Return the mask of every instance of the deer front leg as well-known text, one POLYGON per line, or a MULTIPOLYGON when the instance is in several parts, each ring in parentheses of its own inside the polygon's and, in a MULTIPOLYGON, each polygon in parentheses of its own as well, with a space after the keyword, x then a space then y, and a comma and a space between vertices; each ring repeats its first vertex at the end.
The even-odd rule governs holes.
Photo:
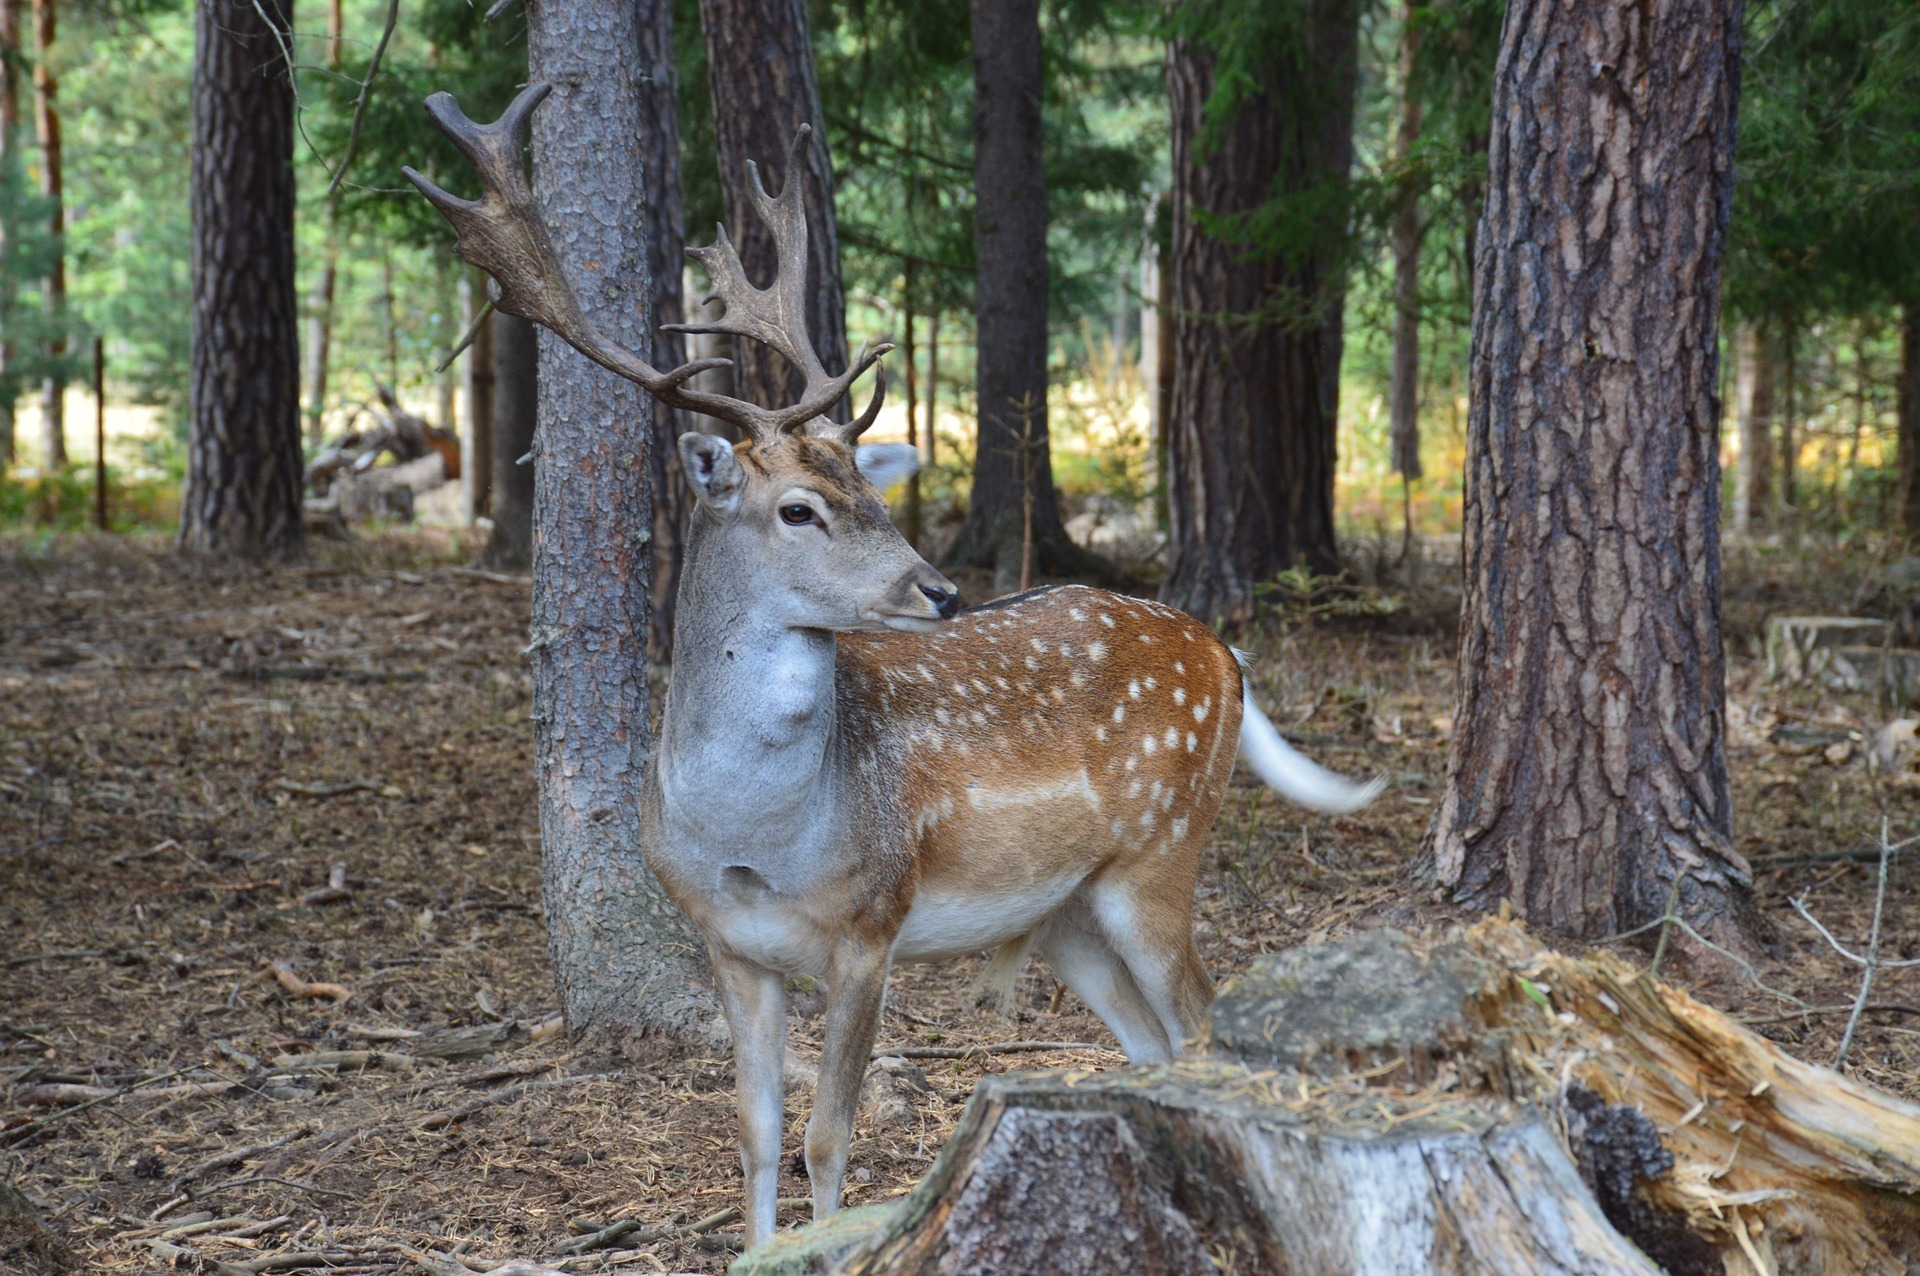
POLYGON ((852 1126, 881 1011, 890 959, 889 946, 850 938, 841 943, 829 974, 827 1017, 819 1077, 806 1134, 806 1161, 813 1193, 815 1219, 826 1218, 839 1210, 852 1126))
POLYGON ((783 1061, 786 1031, 786 997, 783 977, 756 964, 715 954, 713 961, 717 983, 732 1036, 737 1083, 740 1153, 745 1181, 747 1244, 750 1249, 768 1240, 774 1231, 783 1118, 783 1061))

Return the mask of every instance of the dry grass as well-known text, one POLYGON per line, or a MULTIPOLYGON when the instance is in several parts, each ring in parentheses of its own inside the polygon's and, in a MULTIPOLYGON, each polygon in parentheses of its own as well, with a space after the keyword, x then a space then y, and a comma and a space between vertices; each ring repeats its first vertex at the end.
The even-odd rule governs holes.
MULTIPOLYGON (((170 1241, 232 1263, 302 1247, 363 1271, 427 1271, 416 1255, 550 1255, 583 1229, 628 1219, 684 1233, 619 1251, 624 1270, 719 1271, 726 1233, 683 1234, 737 1199, 729 1060, 680 1056, 605 1075, 569 1058, 561 1035, 454 1062, 390 1060, 366 1070, 296 1061, 316 1051, 417 1048, 399 1032, 541 1026, 556 1005, 545 965, 533 783, 527 760, 524 591, 456 569, 448 547, 396 536, 275 576, 188 567, 157 547, 98 541, 0 545, 0 1081, 3 1176, 36 1199, 91 1270, 128 1273, 162 1266, 140 1231, 188 1217, 287 1221, 256 1237, 240 1221, 170 1241), (32 1130, 28 1124, 69 1106, 45 1085, 118 1087, 175 1072, 151 1087, 32 1130), (296 997, 268 971, 278 961, 301 979, 345 984, 350 1001, 296 997), (168 1092, 195 1079, 237 1083, 215 1094, 168 1092), (210 1158, 251 1147, 254 1153, 179 1179, 210 1158)), ((1200 946, 1216 976, 1229 976, 1257 954, 1373 925, 1432 926, 1458 919, 1407 879, 1443 775, 1451 686, 1452 599, 1432 588, 1376 630, 1319 625, 1254 635, 1272 715, 1332 767, 1394 774, 1395 790, 1355 818, 1308 817, 1243 784, 1228 796, 1198 903, 1200 946)), ((1734 785, 1743 851, 1795 857, 1868 844, 1885 813, 1898 836, 1920 824, 1913 787, 1876 785, 1856 756, 1834 763, 1816 734, 1877 727, 1871 704, 1762 684, 1751 641, 1765 611, 1841 606, 1872 555, 1803 552, 1732 560, 1729 594, 1734 785), (1769 725, 1801 726, 1799 743, 1768 743, 1769 725)), ((930 1060, 856 1131, 850 1201, 898 1194, 925 1172, 982 1073, 1047 1066, 1118 1067, 1105 1030, 1036 964, 1023 979, 1012 1023, 974 1006, 975 961, 899 972, 882 1034, 887 1043, 970 1046, 1019 1038, 1100 1043, 1094 1050, 930 1060)), ((1759 976, 1818 1008, 1846 1003, 1857 977, 1788 909, 1797 894, 1844 939, 1865 934, 1872 866, 1847 861, 1782 864, 1760 872, 1761 899, 1781 941, 1759 976)), ((1872 1013, 1852 1053, 1857 1076, 1919 1095, 1920 1014, 1872 1013)), ((1806 1058, 1830 1060, 1845 1014, 1825 1013, 1768 1023, 1763 1030, 1806 1058)), ((1920 956, 1913 869, 1896 868, 1888 957, 1920 956)), ((1714 1003, 1756 1018, 1797 1010, 1724 973, 1694 987, 1714 1003)), ((820 998, 798 995, 793 1052, 817 1058, 820 998)), ((1920 971, 1884 974, 1875 1002, 1920 1006, 1920 971)), ((789 1147, 798 1147, 805 1095, 789 1102, 789 1147)), ((790 1164, 782 1196, 804 1197, 805 1179, 790 1164)))

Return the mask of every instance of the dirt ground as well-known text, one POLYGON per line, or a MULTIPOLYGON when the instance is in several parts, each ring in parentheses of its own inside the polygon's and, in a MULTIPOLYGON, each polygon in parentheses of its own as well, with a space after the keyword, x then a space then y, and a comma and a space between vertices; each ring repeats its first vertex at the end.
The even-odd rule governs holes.
MULTIPOLYGON (((535 795, 528 751, 525 584, 462 570, 458 543, 398 535, 325 551, 312 566, 271 575, 197 568, 141 542, 0 540, 0 1180, 24 1191, 88 1272, 158 1271, 171 1245, 232 1264, 303 1251, 340 1272, 457 1272, 508 1256, 552 1256, 580 1234, 627 1219, 647 1228, 576 1261, 576 1270, 717 1271, 728 1262, 739 1183, 728 1059, 683 1055, 620 1073, 569 1056, 544 958, 535 795), (340 984, 348 999, 294 995, 307 980, 340 984)), ((1429 563, 1395 615, 1364 621, 1291 619, 1251 636, 1270 712, 1310 753, 1343 772, 1390 772, 1390 794, 1357 817, 1309 817, 1243 782, 1228 795, 1197 904, 1200 947, 1216 977, 1230 977, 1257 954, 1375 925, 1428 926, 1463 920, 1408 877, 1443 777, 1456 601, 1446 566, 1429 563)), ((1845 854, 1920 832, 1920 788, 1870 774, 1861 747, 1886 720, 1866 699, 1765 683, 1758 638, 1768 613, 1846 610, 1876 563, 1872 546, 1799 547, 1730 553, 1727 592, 1733 782, 1740 848, 1752 859, 1777 947, 1755 970, 1693 981, 1694 990, 1809 1060, 1831 1062, 1858 977, 1788 905, 1796 896, 1846 944, 1863 944, 1872 910, 1875 867, 1845 854)), ((1044 1052, 925 1058, 885 1079, 855 1136, 849 1202, 901 1193, 924 1172, 983 1073, 1046 1066, 1112 1068, 1124 1062, 1101 1025, 1034 964, 1011 1021, 974 1005, 975 961, 897 972, 882 1042, 953 1050, 1021 1039, 1088 1044, 1044 1052)), ((1856 1077, 1920 1098, 1920 969, 1884 973, 1848 1065, 1856 1077)), ((1894 866, 1884 956, 1920 957, 1912 854, 1894 866)), ((794 1053, 817 1058, 819 998, 798 997, 794 1053)), ((798 1148, 806 1095, 789 1099, 788 1147, 798 1148)), ((782 1195, 804 1197, 805 1177, 790 1163, 782 1195)), ((810 1212, 783 1201, 783 1225, 810 1212)))

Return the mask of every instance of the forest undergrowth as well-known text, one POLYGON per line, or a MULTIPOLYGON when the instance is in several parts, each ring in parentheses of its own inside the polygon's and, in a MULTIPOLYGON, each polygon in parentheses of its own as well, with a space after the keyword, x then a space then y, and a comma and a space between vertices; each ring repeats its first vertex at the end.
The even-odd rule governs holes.
MULTIPOLYGON (((239 1266, 308 1251, 336 1270, 458 1272, 509 1255, 558 1255, 593 1238, 574 1269, 719 1271, 728 1261, 739 1191, 730 1060, 669 1052, 624 1068, 569 1056, 546 966, 525 665, 526 585, 463 569, 444 540, 395 534, 322 550, 308 567, 271 574, 187 567, 157 542, 87 538, 0 542, 0 1176, 30 1194, 87 1271, 159 1271, 172 1249, 239 1266)), ((1436 927, 1466 920, 1409 875, 1444 778, 1457 596, 1447 562, 1381 580, 1398 605, 1351 617, 1284 609, 1249 637, 1267 710, 1309 753, 1342 772, 1391 774, 1388 795, 1353 817, 1303 814, 1238 776, 1219 818, 1197 900, 1199 947, 1216 979, 1229 979, 1257 954, 1375 926, 1436 927)), ((1847 611, 1877 564, 1856 546, 1806 543, 1795 549, 1731 548, 1727 560, 1730 750, 1739 849, 1752 861, 1774 948, 1751 972, 1669 958, 1663 972, 1809 1061, 1832 1062, 1859 977, 1791 907, 1793 897, 1851 947, 1869 932, 1881 822, 1896 840, 1920 832, 1920 776, 1870 771, 1867 748, 1888 717, 1867 697, 1767 683, 1758 640, 1767 614, 1847 611)), ((1035 1067, 1112 1068, 1124 1063, 1104 1028, 1035 962, 1008 1017, 975 1004, 977 960, 897 971, 880 1039, 903 1056, 874 1072, 853 1148, 850 1203, 901 1193, 926 1170, 982 1074, 1035 1067)), ((1920 968, 1882 973, 1847 1064, 1856 1077, 1920 1099, 1920 968)), ((816 990, 797 986, 787 1148, 798 1150, 823 1010, 816 990)), ((1893 865, 1883 958, 1920 958, 1912 851, 1893 865)), ((782 1225, 807 1218, 805 1173, 790 1159, 782 1184, 782 1225)))

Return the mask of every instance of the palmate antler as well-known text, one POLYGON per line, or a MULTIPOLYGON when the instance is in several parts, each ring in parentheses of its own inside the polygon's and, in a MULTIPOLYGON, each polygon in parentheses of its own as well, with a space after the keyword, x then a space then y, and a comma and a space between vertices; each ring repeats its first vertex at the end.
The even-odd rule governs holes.
POLYGON ((409 167, 404 174, 455 227, 460 255, 492 276, 500 286, 495 308, 543 325, 599 365, 638 384, 665 404, 731 422, 747 430, 757 444, 768 444, 790 429, 851 443, 872 424, 885 397, 885 369, 877 369, 874 394, 866 410, 853 423, 837 424, 824 417, 865 370, 894 348, 891 343, 862 347, 844 374, 828 376, 806 330, 804 300, 807 234, 800 181, 800 158, 811 131, 803 124, 794 140, 780 197, 767 196, 756 166, 749 161, 750 188, 756 210, 772 231, 777 247, 778 274, 766 290, 753 287, 723 227, 714 246, 688 250, 708 271, 714 290, 703 302, 723 301, 726 313, 712 323, 673 325, 678 331, 726 333, 758 340, 774 348, 803 372, 807 385, 799 402, 783 408, 767 408, 725 395, 691 389, 685 384, 698 373, 731 364, 727 359, 696 359, 664 373, 605 335, 586 317, 556 252, 521 161, 521 138, 526 122, 551 88, 539 82, 523 90, 495 123, 483 125, 468 119, 449 93, 436 93, 426 101, 427 113, 470 162, 483 185, 482 198, 472 202, 449 194, 409 167))

